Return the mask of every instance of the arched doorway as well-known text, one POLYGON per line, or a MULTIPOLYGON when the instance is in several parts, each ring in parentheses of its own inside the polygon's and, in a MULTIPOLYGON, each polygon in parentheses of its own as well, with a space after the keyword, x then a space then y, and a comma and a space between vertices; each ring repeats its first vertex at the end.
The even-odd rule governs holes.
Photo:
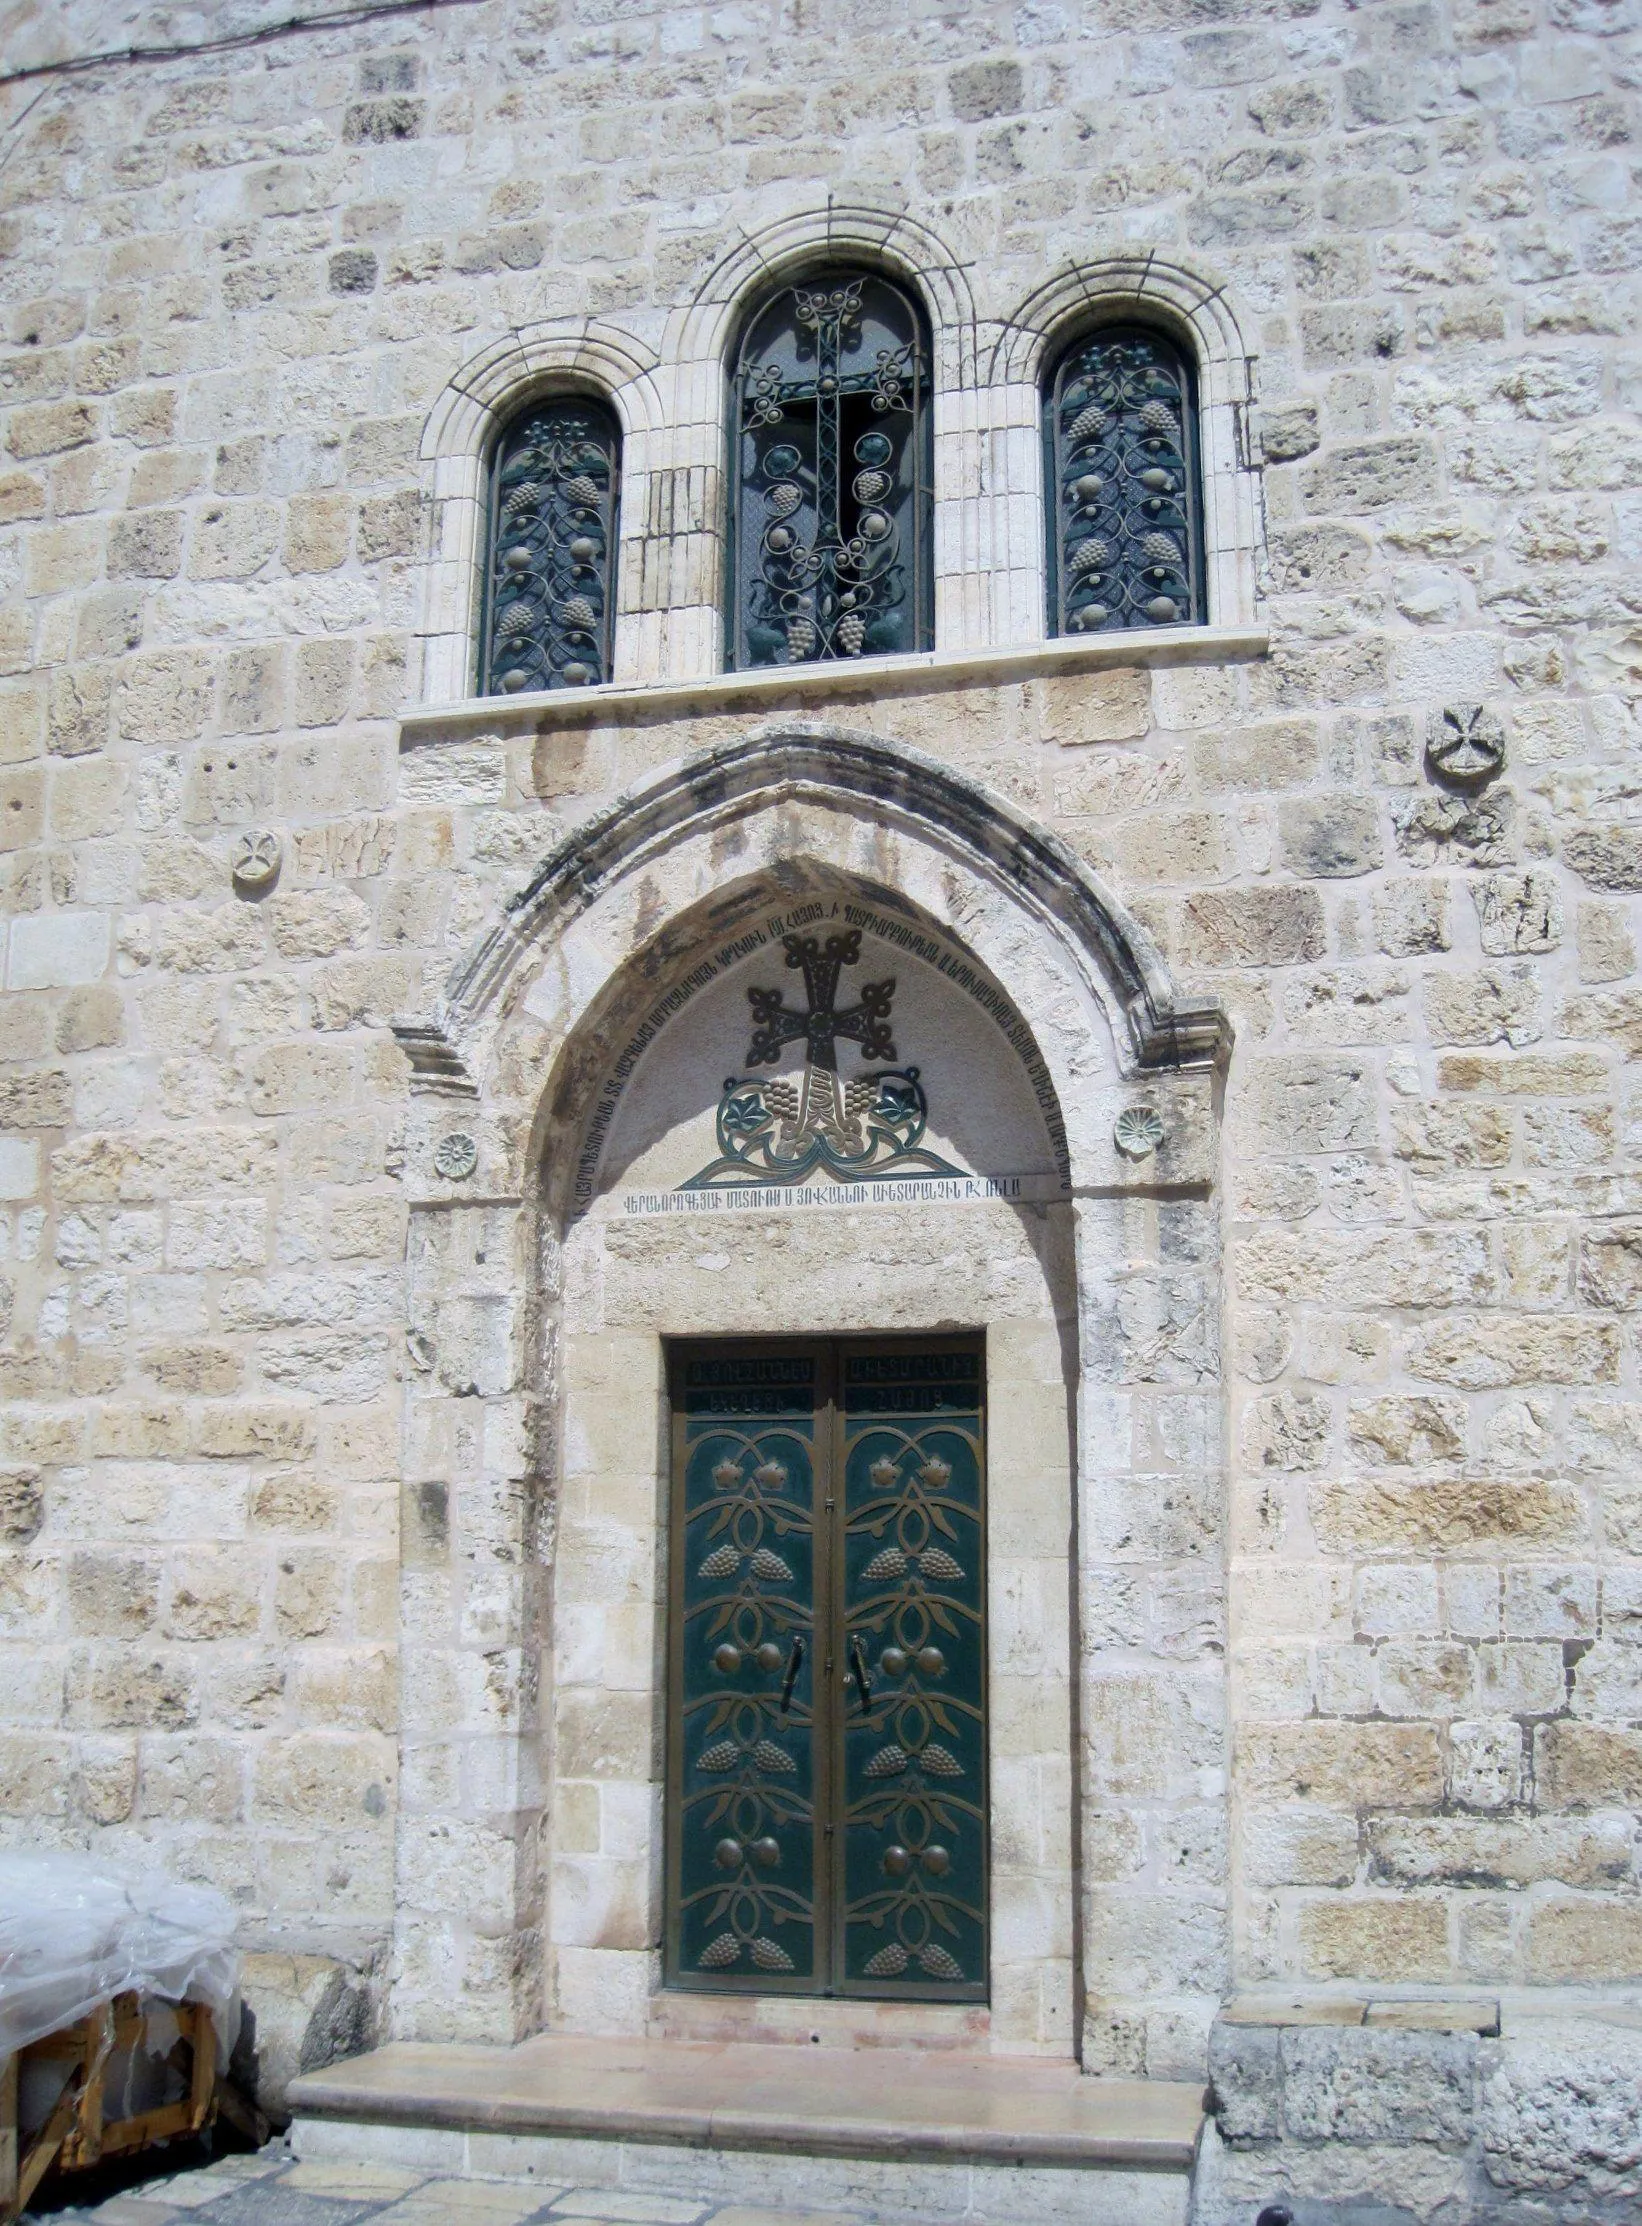
MULTIPOLYGON (((666 1788, 683 1693, 674 1636, 688 1612, 672 1548, 691 1518, 673 1462, 679 1354, 797 1343, 836 1384, 849 1358, 966 1351, 984 1407, 985 1485, 980 1640, 984 1900, 957 1991, 918 1957, 928 1933, 884 1932, 908 1952, 900 1972, 837 1944, 819 1986, 870 1980, 837 2014, 902 2034, 1070 2056, 1089 1989, 1088 1888, 1077 1881, 1090 1769, 1078 1721, 1098 1665, 1076 1622, 1090 1580, 1090 1515, 1116 1555, 1103 1492, 1147 1459, 1133 1432, 1074 1426, 1136 1292, 1132 1259, 1090 1252, 1087 1217, 1212 1169, 1212 1076, 1185 1063, 1217 1040, 1209 1013, 1175 1006, 1155 956, 1076 863, 973 787, 881 745, 806 736, 690 761, 564 846, 454 981, 443 1025, 409 1044, 425 1079, 406 1167, 421 1196, 412 1243, 413 1440, 470 1446, 473 1474, 450 1488, 452 1672, 444 1721, 410 1703, 435 1689, 425 1582, 407 1582, 424 1643, 407 1638, 407 1778, 434 1793, 401 1826, 401 2031, 460 2028, 500 2038, 549 2022, 575 2031, 772 2030, 820 2015, 796 1955, 797 2009, 758 1985, 757 1938, 788 1952, 769 1925, 725 1923, 696 1941, 696 1965, 726 1932, 740 1942, 743 2007, 669 1988, 668 1924, 682 1893, 666 1788), (460 1632, 504 1598, 486 1692, 460 1632), (456 1846, 479 1849, 486 1902, 453 1887, 456 1846), (1127 1112, 1149 1139, 1138 1161, 1115 1140, 1127 1112), (886 2004, 884 1979, 910 1975, 918 1997, 886 2004), (500 1796, 477 1817, 463 1775, 500 1796)), ((849 1604, 832 1599, 844 1655, 831 1674, 851 1677, 849 1604)), ((874 1859, 914 1849, 901 1812, 874 1859)), ((885 1631, 862 1666, 883 1693, 885 1631)), ((791 1635, 781 1661, 761 1671, 778 1706, 791 1635)), ((916 1744, 958 1749, 921 1719, 916 1744)), ((1153 1942, 1174 1913, 1150 1906, 1153 1942)))

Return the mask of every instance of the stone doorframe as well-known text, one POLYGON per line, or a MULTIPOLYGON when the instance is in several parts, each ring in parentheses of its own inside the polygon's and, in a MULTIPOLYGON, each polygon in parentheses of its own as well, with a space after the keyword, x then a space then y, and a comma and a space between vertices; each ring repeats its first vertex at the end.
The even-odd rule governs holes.
MULTIPOLYGON (((732 932, 740 902, 816 873, 898 904, 965 948, 1014 1000, 1054 1081, 1069 1146, 1078 1284, 1073 1528, 1076 1568, 1070 1844, 1081 1926, 1073 1985, 1087 2066, 1186 2076, 1200 2069, 1227 1962, 1225 1862, 1176 1881, 1169 1837, 1226 1795, 1218 1207, 1219 1099, 1229 1032, 1218 1005, 1180 999, 1147 936, 1071 850, 990 792, 916 751, 844 732, 775 730, 685 757, 588 822, 552 853, 455 970, 436 1016, 395 1029, 414 1071, 403 1167, 410 1205, 402 1531, 402 1710, 392 2030, 401 2037, 514 2041, 545 2023, 552 1920, 545 1852, 552 1772, 551 1658, 557 1498, 564 1423, 558 1320, 571 1175, 593 1100, 617 1050, 704 945, 732 932)), ((639 1958, 632 1997, 611 2022, 631 2031, 655 1962, 639 1958)))

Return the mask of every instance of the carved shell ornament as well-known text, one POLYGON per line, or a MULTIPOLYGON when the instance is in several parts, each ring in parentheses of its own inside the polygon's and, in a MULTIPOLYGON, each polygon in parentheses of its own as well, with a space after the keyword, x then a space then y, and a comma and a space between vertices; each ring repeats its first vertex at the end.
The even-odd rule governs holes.
POLYGON ((1139 1161, 1152 1155, 1164 1142, 1165 1130, 1161 1115, 1151 1106, 1129 1107, 1117 1116, 1112 1138, 1118 1151, 1131 1160, 1139 1161))
POLYGON ((1505 757, 1505 736, 1501 720, 1484 705, 1448 705, 1432 715, 1427 734, 1427 762, 1433 777, 1451 786, 1479 787, 1502 770, 1505 757))

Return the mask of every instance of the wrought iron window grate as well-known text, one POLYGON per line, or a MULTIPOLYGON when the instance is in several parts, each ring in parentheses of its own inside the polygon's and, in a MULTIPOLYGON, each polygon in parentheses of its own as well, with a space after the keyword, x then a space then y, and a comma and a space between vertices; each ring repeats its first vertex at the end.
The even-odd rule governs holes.
POLYGON ((1045 402, 1046 474, 1054 510, 1049 539, 1049 624, 1056 635, 1204 622, 1206 617, 1195 396, 1190 366, 1182 353, 1160 334, 1140 328, 1108 328, 1079 341, 1061 358, 1045 402))
POLYGON ((933 642, 929 356, 921 315, 902 290, 868 272, 833 272, 785 288, 762 306, 742 339, 734 381, 730 660, 737 669, 927 649, 933 642))
POLYGON ((507 427, 497 445, 492 468, 486 603, 481 672, 482 692, 493 694, 589 685, 609 680, 620 444, 615 418, 601 403, 583 396, 568 396, 533 404, 507 427))

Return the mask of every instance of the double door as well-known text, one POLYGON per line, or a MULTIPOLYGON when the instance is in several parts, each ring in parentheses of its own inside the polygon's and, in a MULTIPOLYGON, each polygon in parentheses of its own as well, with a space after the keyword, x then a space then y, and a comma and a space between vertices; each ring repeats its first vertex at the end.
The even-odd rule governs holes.
POLYGON ((672 1431, 666 1957, 668 1984, 717 1990, 979 2001, 987 1988, 987 1794, 983 1349, 975 1338, 678 1344, 670 1352, 672 1431))

